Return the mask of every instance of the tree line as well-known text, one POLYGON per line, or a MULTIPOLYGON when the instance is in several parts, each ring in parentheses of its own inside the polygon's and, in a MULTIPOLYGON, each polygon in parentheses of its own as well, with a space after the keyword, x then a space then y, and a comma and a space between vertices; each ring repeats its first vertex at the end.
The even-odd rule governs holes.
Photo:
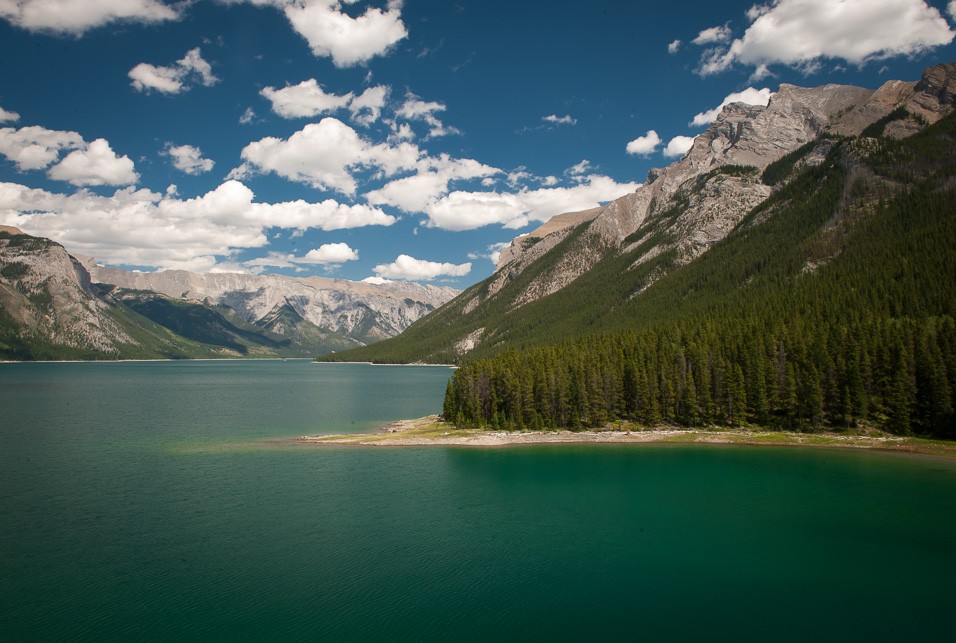
POLYGON ((742 319, 734 329, 715 323, 683 323, 638 331, 586 337, 558 345, 514 351, 462 366, 449 382, 443 410, 445 418, 456 424, 515 430, 582 429, 624 420, 646 425, 670 424, 686 426, 755 424, 792 430, 809 430, 875 425, 901 435, 914 433, 953 438, 956 379, 956 322, 950 316, 923 319, 875 319, 853 325, 815 326, 798 321, 769 325, 757 318, 742 319))

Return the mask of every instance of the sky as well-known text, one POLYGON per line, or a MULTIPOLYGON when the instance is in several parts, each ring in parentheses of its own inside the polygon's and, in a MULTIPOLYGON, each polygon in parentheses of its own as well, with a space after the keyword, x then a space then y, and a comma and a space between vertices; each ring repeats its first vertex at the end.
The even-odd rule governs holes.
POLYGON ((354 280, 407 280, 464 288, 491 275, 499 250, 555 215, 601 205, 637 189, 651 169, 677 161, 729 101, 765 105, 782 82, 811 87, 834 82, 875 88, 890 79, 917 80, 926 66, 956 60, 956 0, 794 0, 642 3, 617 1, 527 0, 0 0, 0 222, 60 242, 73 254, 94 256, 102 264, 145 271, 167 269, 333 277, 354 280))

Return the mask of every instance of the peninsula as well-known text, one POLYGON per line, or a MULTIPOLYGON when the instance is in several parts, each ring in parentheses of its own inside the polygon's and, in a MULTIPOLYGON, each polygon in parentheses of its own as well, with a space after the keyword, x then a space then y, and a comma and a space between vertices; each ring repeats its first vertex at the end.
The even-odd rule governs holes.
POLYGON ((866 430, 857 429, 847 432, 801 433, 758 428, 727 427, 687 428, 672 426, 643 427, 632 423, 614 423, 603 428, 578 431, 561 430, 549 431, 503 431, 475 428, 459 428, 436 415, 415 419, 403 420, 388 424, 379 432, 367 433, 302 436, 293 440, 297 444, 308 446, 347 446, 380 447, 426 446, 499 447, 544 444, 645 444, 678 443, 816 447, 884 450, 956 458, 956 444, 947 441, 895 435, 874 429, 866 430))

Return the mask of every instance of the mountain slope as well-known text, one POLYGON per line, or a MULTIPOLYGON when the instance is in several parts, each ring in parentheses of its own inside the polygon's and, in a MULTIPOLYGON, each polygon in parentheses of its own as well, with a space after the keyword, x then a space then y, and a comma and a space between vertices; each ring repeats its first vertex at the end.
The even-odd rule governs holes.
POLYGON ((328 349, 319 352, 368 344, 397 335, 414 322, 455 296, 459 292, 450 288, 401 282, 374 284, 316 277, 297 278, 274 275, 261 276, 232 273, 194 273, 186 271, 133 272, 98 266, 90 259, 85 262, 95 282, 128 290, 151 291, 173 299, 229 308, 246 322, 266 329, 277 310, 286 310, 307 323, 272 325, 271 331, 279 331, 294 343, 311 346, 320 335, 328 349))
MULTIPOLYGON (((956 93, 956 63, 929 68, 918 83, 889 82, 877 91, 833 85, 808 89, 783 85, 767 107, 728 105, 683 159, 663 170, 652 170, 643 188, 599 210, 568 215, 514 241, 510 249, 503 253, 496 273, 406 331, 400 338, 344 354, 342 359, 455 362, 484 356, 509 348, 531 345, 641 321, 643 315, 658 319, 670 306, 670 291, 651 288, 675 272, 700 261, 757 208, 764 218, 782 203, 779 195, 789 179, 810 168, 845 165, 853 180, 838 189, 837 200, 842 202, 875 171, 852 160, 869 153, 866 143, 874 133, 889 141, 912 134, 952 112, 956 93), (858 146, 845 146, 846 136, 865 134, 858 146), (643 300, 656 302, 653 306, 638 304, 643 300)), ((882 183, 888 191, 900 180, 883 177, 882 183)))
POLYGON ((363 345, 395 334, 456 291, 412 284, 371 285, 314 278, 305 280, 239 275, 199 275, 184 272, 143 274, 96 267, 92 278, 85 266, 54 241, 23 234, 19 229, 4 226, 0 231, 0 359, 89 359, 259 357, 309 357, 363 345), (99 283, 104 275, 124 284, 155 284, 176 295, 99 283), (345 331, 322 328, 305 317, 302 312, 345 331), (187 298, 184 287, 204 294, 203 299, 187 298))
MULTIPOLYGON (((917 433, 956 439, 956 129, 956 115, 952 115, 906 140, 863 138, 835 142, 823 164, 799 170, 771 199, 749 213, 740 226, 698 260, 673 270, 636 297, 622 303, 619 296, 638 282, 632 281, 577 319, 576 339, 557 345, 505 352, 470 362, 457 371, 446 395, 444 414, 457 423, 505 428, 540 428, 598 426, 616 420, 690 425, 755 423, 791 429, 842 428, 873 425, 900 434, 917 433), (580 334, 581 322, 600 330, 601 334, 580 334)), ((571 304, 571 287, 546 300, 554 309, 571 304)), ((604 263, 574 284, 582 286, 610 263, 604 263)), ((567 329, 560 322, 547 329, 559 338, 567 329)), ((542 345, 542 336, 531 332, 529 342, 542 345)))
POLYGON ((219 356, 215 350, 184 338, 137 314, 93 284, 86 270, 56 242, 24 234, 16 228, 4 227, 0 232, 0 359, 95 359, 211 357, 219 356))

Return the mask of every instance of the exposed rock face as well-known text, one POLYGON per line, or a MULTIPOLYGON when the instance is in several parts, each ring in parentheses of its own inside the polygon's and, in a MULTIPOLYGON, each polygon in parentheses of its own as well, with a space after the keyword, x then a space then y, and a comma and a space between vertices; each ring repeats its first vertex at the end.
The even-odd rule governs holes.
POLYGON ((53 344, 117 355, 121 344, 137 344, 109 314, 113 306, 108 299, 100 297, 92 291, 90 276, 86 269, 72 258, 62 246, 49 240, 25 235, 15 228, 4 226, 0 236, 0 306, 12 320, 22 337, 28 336, 53 344))
POLYGON ((172 298, 224 305, 232 309, 248 322, 258 323, 277 310, 287 307, 303 318, 321 329, 339 333, 365 344, 396 335, 423 316, 457 295, 458 291, 451 288, 398 282, 379 285, 318 277, 296 278, 274 275, 261 276, 227 273, 196 273, 185 271, 165 271, 150 273, 138 273, 93 265, 89 269, 94 282, 114 285, 122 288, 157 292, 172 298))
MULTIPOLYGON (((652 170, 641 188, 599 209, 557 217, 529 235, 516 239, 501 257, 487 293, 492 296, 572 234, 575 227, 586 226, 552 263, 552 267, 533 278, 513 302, 517 307, 562 289, 611 253, 634 250, 642 243, 648 246, 636 266, 671 249, 677 250, 675 266, 691 261, 729 233, 751 209, 770 196, 772 189, 759 180, 760 172, 771 163, 826 133, 848 136, 859 136, 867 126, 904 108, 907 114, 887 124, 885 136, 904 137, 950 113, 956 106, 956 62, 928 68, 919 82, 889 81, 876 91, 852 86, 828 85, 811 88, 782 84, 767 106, 728 104, 707 131, 697 136, 690 151, 680 160, 664 169, 652 170)), ((802 163, 821 162, 824 150, 812 152, 802 163)), ((470 303, 472 310, 482 302, 476 300, 470 303)))

